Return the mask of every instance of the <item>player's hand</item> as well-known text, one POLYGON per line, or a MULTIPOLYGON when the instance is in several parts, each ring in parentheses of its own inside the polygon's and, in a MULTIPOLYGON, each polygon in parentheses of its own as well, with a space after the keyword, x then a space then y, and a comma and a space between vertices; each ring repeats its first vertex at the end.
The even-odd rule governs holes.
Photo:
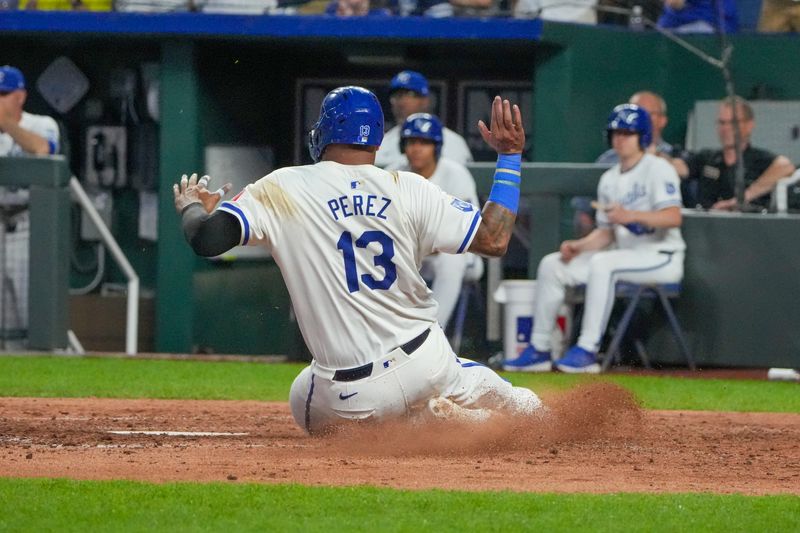
POLYGON ((722 210, 731 211, 735 210, 737 205, 736 198, 729 198, 731 199, 722 200, 718 201, 712 205, 711 209, 716 210, 722 210))
POLYGON ((525 136, 520 109, 516 104, 512 106, 508 100, 503 100, 497 95, 492 102, 491 131, 482 120, 478 121, 479 130, 485 142, 500 154, 521 154, 525 144, 525 136))
POLYGON ((609 222, 613 224, 627 225, 636 222, 634 212, 626 209, 617 203, 609 205, 605 210, 605 212, 609 222))
POLYGON ((559 250, 561 255, 562 262, 567 263, 576 256, 580 253, 577 245, 577 241, 573 240, 567 240, 562 243, 559 250))
POLYGON ((9 99, 0 99, 0 133, 5 133, 9 125, 16 123, 16 120, 14 119, 14 115, 9 105, 2 103, 9 99))
POLYGON ((193 203, 201 203, 207 213, 211 213, 216 207, 219 202, 230 189, 233 184, 227 183, 220 188, 212 192, 208 190, 208 184, 211 178, 208 176, 203 176, 198 180, 196 172, 189 177, 184 174, 181 178, 180 182, 173 185, 174 201, 177 212, 181 213, 185 207, 193 203))

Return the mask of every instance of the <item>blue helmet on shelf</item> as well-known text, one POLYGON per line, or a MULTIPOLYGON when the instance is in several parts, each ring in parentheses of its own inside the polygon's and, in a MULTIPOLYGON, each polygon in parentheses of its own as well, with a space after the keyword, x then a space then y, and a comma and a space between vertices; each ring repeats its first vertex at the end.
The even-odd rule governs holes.
POLYGON ((433 142, 435 146, 435 157, 438 159, 440 155, 443 142, 443 128, 440 120, 434 115, 426 113, 416 113, 409 116, 404 123, 401 132, 401 150, 404 154, 405 148, 406 140, 410 138, 426 139, 433 142))
POLYGON ((611 145, 611 141, 612 131, 619 130, 634 132, 639 135, 639 145, 644 151, 651 144, 652 138, 652 125, 650 117, 645 109, 635 104, 620 104, 614 108, 608 117, 606 131, 608 143, 611 145))
POLYGON ((384 123, 383 111, 377 97, 367 89, 355 86, 348 86, 335 89, 327 94, 322 103, 318 120, 309 133, 309 152, 313 161, 318 162, 328 144, 340 144, 370 146, 380 146, 383 139, 384 123))

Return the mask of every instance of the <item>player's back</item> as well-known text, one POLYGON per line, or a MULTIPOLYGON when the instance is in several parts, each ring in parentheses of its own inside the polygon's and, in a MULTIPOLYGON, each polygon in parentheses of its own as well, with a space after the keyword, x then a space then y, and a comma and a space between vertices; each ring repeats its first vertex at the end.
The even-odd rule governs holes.
POLYGON ((383 171, 371 165, 348 166, 326 161, 314 165, 281 169, 249 186, 232 203, 244 209, 251 222, 251 244, 262 242, 269 247, 283 274, 306 343, 319 364, 334 368, 344 368, 366 363, 413 338, 435 322, 437 306, 418 271, 420 262, 431 246, 431 237, 420 236, 426 233, 420 210, 426 209, 425 198, 432 187, 416 174, 383 171))

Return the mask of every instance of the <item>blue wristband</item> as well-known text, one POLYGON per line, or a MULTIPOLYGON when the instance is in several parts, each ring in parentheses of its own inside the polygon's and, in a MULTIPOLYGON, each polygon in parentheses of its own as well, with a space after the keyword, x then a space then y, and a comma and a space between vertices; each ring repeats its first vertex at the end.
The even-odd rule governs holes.
POLYGON ((519 203, 521 175, 520 171, 521 167, 521 154, 499 154, 496 166, 493 185, 488 200, 503 206, 513 213, 517 215, 519 203))

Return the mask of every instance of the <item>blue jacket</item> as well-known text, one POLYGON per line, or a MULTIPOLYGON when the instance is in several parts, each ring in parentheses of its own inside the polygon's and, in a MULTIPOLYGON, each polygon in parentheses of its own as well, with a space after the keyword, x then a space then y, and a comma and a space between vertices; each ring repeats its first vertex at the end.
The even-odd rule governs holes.
POLYGON ((698 21, 705 21, 715 28, 719 28, 718 18, 721 1, 724 12, 724 26, 726 33, 734 33, 738 31, 739 24, 736 4, 735 0, 687 0, 683 9, 678 10, 665 6, 661 16, 658 21, 658 26, 664 28, 674 28, 698 21))

